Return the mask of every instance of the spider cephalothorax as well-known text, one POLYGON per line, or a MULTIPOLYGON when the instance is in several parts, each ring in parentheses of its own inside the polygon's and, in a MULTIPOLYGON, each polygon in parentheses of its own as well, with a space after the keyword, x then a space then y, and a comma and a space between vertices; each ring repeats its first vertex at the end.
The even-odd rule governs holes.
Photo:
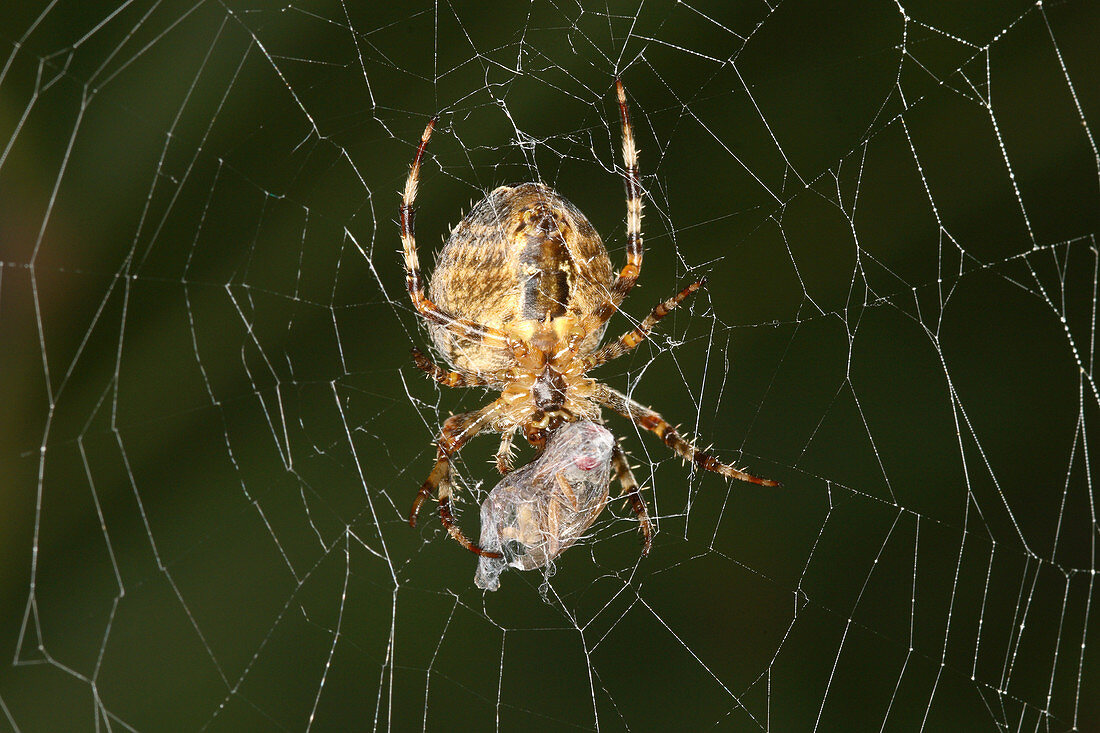
MULTIPOLYGON (((416 349, 412 350, 417 366, 445 386, 486 386, 500 391, 502 396, 482 409, 447 418, 437 442, 437 463, 416 497, 409 520, 414 527, 422 504, 436 494, 441 521, 453 538, 476 554, 499 557, 469 541, 454 522, 452 510, 451 458, 470 439, 486 429, 503 435, 496 461, 501 474, 510 471, 511 443, 517 430, 541 452, 549 435, 562 425, 579 420, 599 421, 602 405, 660 436, 677 454, 707 470, 744 481, 775 487, 778 483, 740 471, 695 448, 658 414, 586 375, 590 370, 635 348, 663 317, 704 284, 696 281, 670 299, 657 305, 639 326, 600 348, 599 344, 607 324, 637 280, 642 262, 642 200, 636 153, 624 89, 617 80, 627 200, 627 262, 616 275, 596 229, 578 209, 544 184, 528 183, 497 188, 476 205, 456 227, 439 255, 428 298, 423 289, 414 235, 413 215, 421 162, 436 121, 430 121, 423 134, 408 177, 399 214, 408 290, 414 305, 427 322, 434 343, 454 371, 444 371, 416 349)), ((616 445, 612 455, 613 468, 639 520, 646 554, 651 547, 652 531, 645 504, 624 454, 616 445)))

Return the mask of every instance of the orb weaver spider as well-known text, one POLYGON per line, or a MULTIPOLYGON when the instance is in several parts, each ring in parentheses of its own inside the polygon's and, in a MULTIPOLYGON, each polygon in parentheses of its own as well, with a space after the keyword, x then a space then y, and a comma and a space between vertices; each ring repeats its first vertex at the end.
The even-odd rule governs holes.
MULTIPOLYGON (((602 240, 583 213, 551 188, 539 182, 498 187, 477 203, 454 229, 437 259, 429 297, 425 294, 414 235, 414 207, 423 157, 437 120, 432 118, 423 132, 407 178, 400 207, 400 227, 408 293, 451 371, 439 367, 413 348, 414 363, 437 382, 450 387, 488 387, 500 391, 500 397, 481 409, 448 417, 438 438, 436 464, 416 495, 408 520, 414 528, 422 505, 435 495, 442 525, 459 544, 482 557, 500 558, 500 553, 481 548, 466 537, 453 518, 452 458, 469 440, 486 430, 502 434, 496 465, 502 474, 511 470, 511 444, 517 431, 541 453, 549 436, 562 425, 580 420, 599 422, 603 406, 659 436, 676 454, 705 470, 762 486, 780 486, 778 482, 744 472, 695 447, 658 413, 586 375, 592 370, 634 349, 666 315, 706 284, 703 278, 655 306, 640 325, 600 347, 607 323, 636 283, 643 263, 642 196, 637 155, 624 86, 615 80, 621 124, 627 216, 626 263, 616 275, 602 240)), ((612 468, 639 522, 644 556, 651 550, 653 531, 646 506, 623 450, 613 447, 612 468)))

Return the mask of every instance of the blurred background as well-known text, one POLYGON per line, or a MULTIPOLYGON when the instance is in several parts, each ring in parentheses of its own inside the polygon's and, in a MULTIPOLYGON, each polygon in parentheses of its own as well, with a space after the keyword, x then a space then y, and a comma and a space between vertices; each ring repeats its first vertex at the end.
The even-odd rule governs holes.
MULTIPOLYGON (((0 730, 438 730, 1092 730, 1100 728, 1095 427, 1100 159, 1095 142, 1100 88, 1094 49, 1100 10, 1088 2, 741 2, 417 3, 64 0, 4 4, 0 20, 0 730), (621 264, 625 215, 614 77, 628 87, 647 196, 645 269, 609 334, 627 330, 657 302, 704 274, 709 288, 633 355, 602 368, 600 378, 658 410, 724 459, 785 484, 773 490, 692 473, 651 437, 612 415, 607 423, 632 455, 660 528, 651 556, 641 562, 633 515, 615 503, 550 576, 508 571, 494 594, 473 587, 474 558, 451 542, 429 511, 415 531, 403 519, 435 456, 431 441, 445 417, 491 400, 481 390, 440 390, 412 367, 408 348, 429 343, 404 294, 396 219, 399 190, 427 118, 441 116, 422 175, 416 233, 426 265, 472 201, 500 183, 541 179, 584 210, 621 264)), ((479 503, 494 483, 491 437, 464 450, 462 526, 476 536, 479 503)))

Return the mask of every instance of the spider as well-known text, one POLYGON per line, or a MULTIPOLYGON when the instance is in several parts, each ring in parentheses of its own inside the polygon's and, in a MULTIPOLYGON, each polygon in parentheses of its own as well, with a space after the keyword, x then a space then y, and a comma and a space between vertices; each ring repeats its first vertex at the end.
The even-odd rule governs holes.
MULTIPOLYGON (((625 89, 618 78, 615 84, 620 115, 627 215, 626 264, 615 274, 602 239, 581 211, 542 182, 498 187, 477 203, 454 229, 438 256, 428 298, 423 285, 414 234, 414 208, 422 159, 437 120, 433 116, 423 132, 405 184, 399 215, 408 294, 451 370, 442 369, 414 347, 414 364, 437 382, 450 387, 488 387, 500 391, 500 397, 483 408, 448 417, 437 440, 436 464, 414 499, 408 522, 415 528, 421 506, 435 495, 442 527, 464 548, 481 556, 499 558, 500 553, 481 548, 466 537, 453 518, 452 458, 467 442, 485 430, 502 434, 495 464, 502 475, 512 469, 512 442, 517 431, 541 454, 550 435, 564 424, 580 420, 599 422, 603 406, 659 436, 679 456, 710 472, 765 486, 780 486, 777 482, 741 471, 696 448, 659 414, 586 375, 595 368, 633 350, 663 318, 706 283, 702 278, 656 306, 639 326, 600 347, 606 325, 638 280, 642 263, 642 190, 625 89)), ((639 522, 644 558, 651 550, 653 531, 644 499, 622 449, 616 443, 612 456, 613 470, 639 522)))

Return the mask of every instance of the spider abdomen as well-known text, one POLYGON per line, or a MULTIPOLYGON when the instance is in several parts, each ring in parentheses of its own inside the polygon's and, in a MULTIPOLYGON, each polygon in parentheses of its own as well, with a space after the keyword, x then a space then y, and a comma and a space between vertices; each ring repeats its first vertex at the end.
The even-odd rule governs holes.
MULTIPOLYGON (((615 276, 602 239, 582 212, 550 188, 538 182, 499 187, 478 202, 452 232, 437 259, 429 290, 432 300, 449 315, 495 328, 526 341, 539 324, 563 317, 576 318, 593 311, 606 301, 615 276)), ((429 326, 435 345, 458 372, 488 374, 508 366, 511 355, 491 345, 473 343, 441 325, 429 326)), ((603 333, 603 328, 588 335, 581 348, 586 351, 596 348, 603 333)))
POLYGON ((559 229, 559 222, 555 212, 547 206, 539 206, 524 212, 523 218, 530 221, 524 225, 522 237, 526 240, 519 254, 517 276, 521 283, 520 310, 522 318, 540 321, 565 315, 570 293, 572 268, 570 254, 559 229))

